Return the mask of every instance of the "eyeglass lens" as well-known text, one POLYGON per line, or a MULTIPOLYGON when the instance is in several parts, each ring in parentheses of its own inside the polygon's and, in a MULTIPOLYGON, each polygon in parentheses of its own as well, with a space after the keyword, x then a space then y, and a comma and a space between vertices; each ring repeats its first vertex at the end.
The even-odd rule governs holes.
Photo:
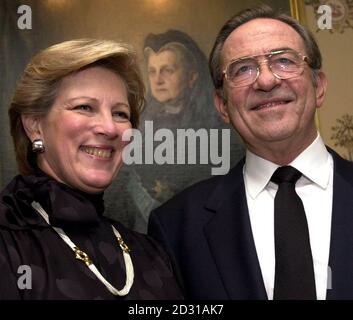
MULTIPOLYGON (((268 65, 271 71, 279 78, 284 79, 288 79, 296 76, 300 74, 303 70, 303 61, 302 57, 295 52, 291 51, 282 51, 282 52, 271 54, 265 55, 268 65)), ((238 86, 244 86, 253 83, 256 79, 260 71, 259 65, 260 63, 256 57, 251 57, 247 58, 236 60, 229 65, 226 71, 226 76, 227 80, 231 81, 233 85, 238 86)))

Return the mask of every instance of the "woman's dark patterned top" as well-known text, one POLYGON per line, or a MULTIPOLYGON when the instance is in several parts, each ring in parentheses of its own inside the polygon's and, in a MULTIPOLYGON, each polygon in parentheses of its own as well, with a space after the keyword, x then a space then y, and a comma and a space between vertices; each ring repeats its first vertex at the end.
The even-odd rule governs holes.
POLYGON ((173 274, 170 262, 166 254, 158 244, 148 236, 131 231, 119 223, 109 220, 103 216, 104 207, 102 195, 89 195, 73 189, 52 179, 39 171, 35 176, 16 176, 0 195, 0 299, 162 299, 167 300, 182 299, 182 294, 173 274), (121 289, 125 284, 126 275, 123 255, 111 228, 111 223, 115 226, 130 249, 130 253, 135 273, 134 282, 129 294, 125 297, 113 296, 82 261, 76 259, 72 250, 30 205, 33 200, 39 202, 49 215, 50 223, 62 229, 79 248, 87 253, 103 276, 117 289, 121 289))

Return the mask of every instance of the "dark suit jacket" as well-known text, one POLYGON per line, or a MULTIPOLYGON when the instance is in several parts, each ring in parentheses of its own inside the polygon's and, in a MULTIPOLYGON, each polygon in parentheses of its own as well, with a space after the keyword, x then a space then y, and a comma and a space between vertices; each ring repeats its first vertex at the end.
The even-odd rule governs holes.
MULTIPOLYGON (((247 205, 243 176, 244 159, 226 175, 214 177, 190 187, 165 204, 151 213, 148 233, 164 245, 179 269, 184 282, 187 297, 193 299, 267 299, 259 263, 252 234, 247 205)), ((327 299, 353 299, 353 164, 343 159, 330 149, 334 162, 333 200, 331 236, 329 262, 332 289, 328 289, 327 299)))

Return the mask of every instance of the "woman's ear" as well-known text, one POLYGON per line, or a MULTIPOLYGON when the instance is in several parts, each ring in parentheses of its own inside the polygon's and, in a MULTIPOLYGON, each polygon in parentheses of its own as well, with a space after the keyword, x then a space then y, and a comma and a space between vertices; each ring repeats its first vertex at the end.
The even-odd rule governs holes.
POLYGON ((26 133, 28 137, 32 142, 36 139, 38 139, 42 138, 42 133, 40 123, 40 118, 39 116, 23 114, 21 117, 22 124, 26 133))

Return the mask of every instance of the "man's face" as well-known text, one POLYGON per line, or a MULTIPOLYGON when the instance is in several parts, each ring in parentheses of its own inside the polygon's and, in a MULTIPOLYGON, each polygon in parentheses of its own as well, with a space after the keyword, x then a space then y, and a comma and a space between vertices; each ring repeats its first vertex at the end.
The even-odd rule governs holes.
MULTIPOLYGON (((242 87, 233 88, 229 82, 224 80, 224 91, 225 101, 217 95, 215 99, 216 105, 224 120, 231 123, 243 138, 249 149, 258 154, 262 155, 262 151, 284 143, 295 148, 299 152, 311 143, 316 135, 316 130, 314 118, 316 108, 321 106, 326 88, 325 76, 321 72, 318 76, 318 85, 314 87, 311 70, 305 62, 303 74, 294 78, 283 80, 276 78, 271 72, 266 63, 261 63, 259 76, 253 84, 242 87)), ((230 61, 241 57, 265 54, 277 49, 289 48, 306 56, 304 43, 299 34, 288 25, 280 21, 272 19, 256 19, 242 25, 233 31, 227 39, 221 53, 223 71, 230 61)))
POLYGON ((179 97, 187 85, 186 73, 180 61, 172 50, 166 50, 158 53, 150 53, 148 60, 148 76, 153 97, 159 102, 164 103, 171 101, 179 97))

